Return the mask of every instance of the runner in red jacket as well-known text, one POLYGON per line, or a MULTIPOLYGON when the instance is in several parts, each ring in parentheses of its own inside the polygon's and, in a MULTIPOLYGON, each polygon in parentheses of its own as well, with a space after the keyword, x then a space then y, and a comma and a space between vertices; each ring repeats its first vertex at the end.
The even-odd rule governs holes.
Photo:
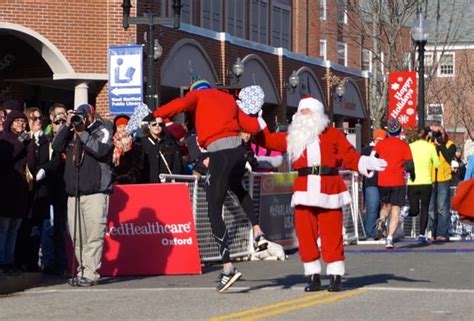
POLYGON ((239 135, 241 130, 253 134, 259 133, 259 125, 256 117, 248 115, 242 110, 245 103, 246 94, 250 94, 251 98, 257 99, 260 109, 263 104, 263 92, 259 86, 245 87, 238 96, 242 99, 237 102, 233 96, 214 88, 204 79, 191 84, 190 92, 182 98, 178 98, 158 108, 154 113, 154 117, 168 118, 178 113, 185 112, 190 112, 194 113, 196 132, 199 145, 209 151, 209 170, 210 176, 208 198, 208 212, 214 237, 218 244, 223 263, 224 272, 216 289, 222 293, 241 277, 241 273, 231 264, 228 243, 228 232, 222 217, 222 207, 229 187, 238 198, 245 213, 252 224, 257 248, 264 248, 267 242, 259 225, 254 212, 253 202, 249 194, 242 186, 242 180, 245 169, 245 154, 246 150, 239 135))

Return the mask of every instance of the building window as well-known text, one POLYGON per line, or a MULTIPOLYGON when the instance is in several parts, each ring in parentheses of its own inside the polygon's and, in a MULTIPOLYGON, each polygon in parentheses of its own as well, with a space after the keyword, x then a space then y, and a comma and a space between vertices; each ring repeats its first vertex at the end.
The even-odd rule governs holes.
POLYGON ((337 2, 337 15, 338 23, 342 23, 346 24, 347 22, 347 0, 341 0, 337 2))
POLYGON ((337 60, 338 64, 345 66, 347 66, 347 44, 342 42, 337 42, 337 60))
POLYGON ((426 121, 427 120, 433 122, 439 123, 442 127, 444 124, 444 120, 443 116, 444 112, 443 104, 428 104, 427 109, 426 121))
POLYGON ((372 71, 372 52, 368 49, 364 48, 362 49, 361 62, 361 70, 364 71, 372 71))
POLYGON ((325 39, 321 39, 320 42, 319 55, 323 60, 327 60, 327 40, 325 39))
POLYGON ((268 44, 268 0, 251 0, 251 27, 250 40, 264 44, 268 44))
POLYGON ((287 6, 274 4, 272 8, 272 20, 271 24, 272 34, 272 40, 271 45, 275 47, 282 47, 290 50, 291 21, 291 8, 287 6))
POLYGON ((320 0, 320 20, 326 20, 327 8, 327 1, 325 0, 320 0))
POLYGON ((427 76, 431 75, 433 67, 433 53, 425 53, 424 58, 424 72, 425 76, 427 76))
POLYGON ((222 16, 221 12, 222 8, 222 1, 218 0, 202 0, 202 28, 209 29, 218 32, 222 32, 222 23, 221 25, 222 16))
POLYGON ((451 52, 449 53, 438 54, 438 60, 439 62, 437 72, 437 76, 442 77, 454 77, 455 75, 455 54, 451 52))
POLYGON ((244 38, 245 36, 245 13, 244 2, 240 0, 227 0, 227 14, 226 31, 232 35, 237 37, 244 38))
MULTIPOLYGON (((181 0, 181 6, 182 4, 180 22, 183 23, 189 24, 193 24, 192 14, 193 10, 193 0, 181 0)), ((171 0, 161 0, 160 5, 161 3, 161 9, 160 16, 162 17, 166 17, 171 18, 174 16, 174 12, 172 7, 173 1, 171 0)))

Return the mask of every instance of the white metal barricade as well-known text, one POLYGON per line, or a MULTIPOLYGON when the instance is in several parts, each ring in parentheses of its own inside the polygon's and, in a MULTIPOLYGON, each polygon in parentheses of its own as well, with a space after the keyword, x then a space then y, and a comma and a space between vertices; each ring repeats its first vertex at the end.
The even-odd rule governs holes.
MULTIPOLYGON (((160 174, 160 177, 166 182, 184 182, 188 183, 196 229, 201 260, 203 262, 211 262, 221 260, 217 244, 214 239, 211 229, 211 225, 208 216, 208 206, 204 184, 204 180, 199 180, 197 176, 189 175, 180 175, 160 174)), ((223 210, 223 217, 228 230, 230 255, 230 258, 249 257, 253 248, 251 230, 251 226, 242 209, 237 198, 233 193, 229 192, 225 200, 223 210)))
MULTIPOLYGON (((189 175, 179 175, 161 174, 160 176, 164 182, 185 182, 188 184, 190 196, 196 228, 201 258, 203 262, 219 261, 221 259, 218 251, 218 247, 212 234, 210 223, 208 217, 208 207, 203 180, 199 180, 197 176, 189 175)), ((223 209, 223 215, 229 234, 229 246, 231 254, 231 258, 246 257, 250 256, 253 250, 253 239, 251 226, 235 195, 229 192, 226 198, 223 209)), ((344 170, 340 172, 347 187, 352 196, 352 204, 343 207, 343 223, 344 229, 343 233, 345 244, 356 243, 360 237, 365 237, 365 232, 361 223, 361 216, 362 196, 360 180, 360 176, 354 172, 344 170)), ((260 211, 260 195, 261 173, 250 173, 243 182, 253 199, 256 214, 258 219, 260 211)), ((264 175, 273 175, 267 173, 264 175)))

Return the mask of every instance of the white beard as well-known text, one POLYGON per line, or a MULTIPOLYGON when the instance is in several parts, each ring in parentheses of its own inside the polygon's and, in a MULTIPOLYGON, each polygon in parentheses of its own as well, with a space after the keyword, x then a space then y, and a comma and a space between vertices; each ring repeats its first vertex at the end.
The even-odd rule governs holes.
POLYGON ((329 117, 323 112, 321 113, 313 113, 308 115, 304 115, 300 113, 296 113, 293 117, 293 119, 288 129, 287 144, 287 150, 291 161, 295 161, 300 158, 309 144, 319 141, 319 136, 327 127, 329 123, 329 117))

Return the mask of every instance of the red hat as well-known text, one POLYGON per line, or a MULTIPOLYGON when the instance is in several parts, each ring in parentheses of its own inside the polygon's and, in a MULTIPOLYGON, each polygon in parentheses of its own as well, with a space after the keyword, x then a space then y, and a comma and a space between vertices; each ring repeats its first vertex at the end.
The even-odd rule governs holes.
POLYGON ((185 136, 186 135, 186 131, 182 125, 181 123, 174 123, 170 125, 165 128, 174 139, 179 140, 185 136))
POLYGON ((387 136, 387 132, 385 130, 381 129, 376 129, 374 132, 373 136, 373 140, 379 139, 381 140, 386 138, 387 136))
POLYGON ((128 119, 124 117, 122 117, 118 118, 115 122, 115 124, 117 127, 123 125, 127 125, 129 120, 128 119))

